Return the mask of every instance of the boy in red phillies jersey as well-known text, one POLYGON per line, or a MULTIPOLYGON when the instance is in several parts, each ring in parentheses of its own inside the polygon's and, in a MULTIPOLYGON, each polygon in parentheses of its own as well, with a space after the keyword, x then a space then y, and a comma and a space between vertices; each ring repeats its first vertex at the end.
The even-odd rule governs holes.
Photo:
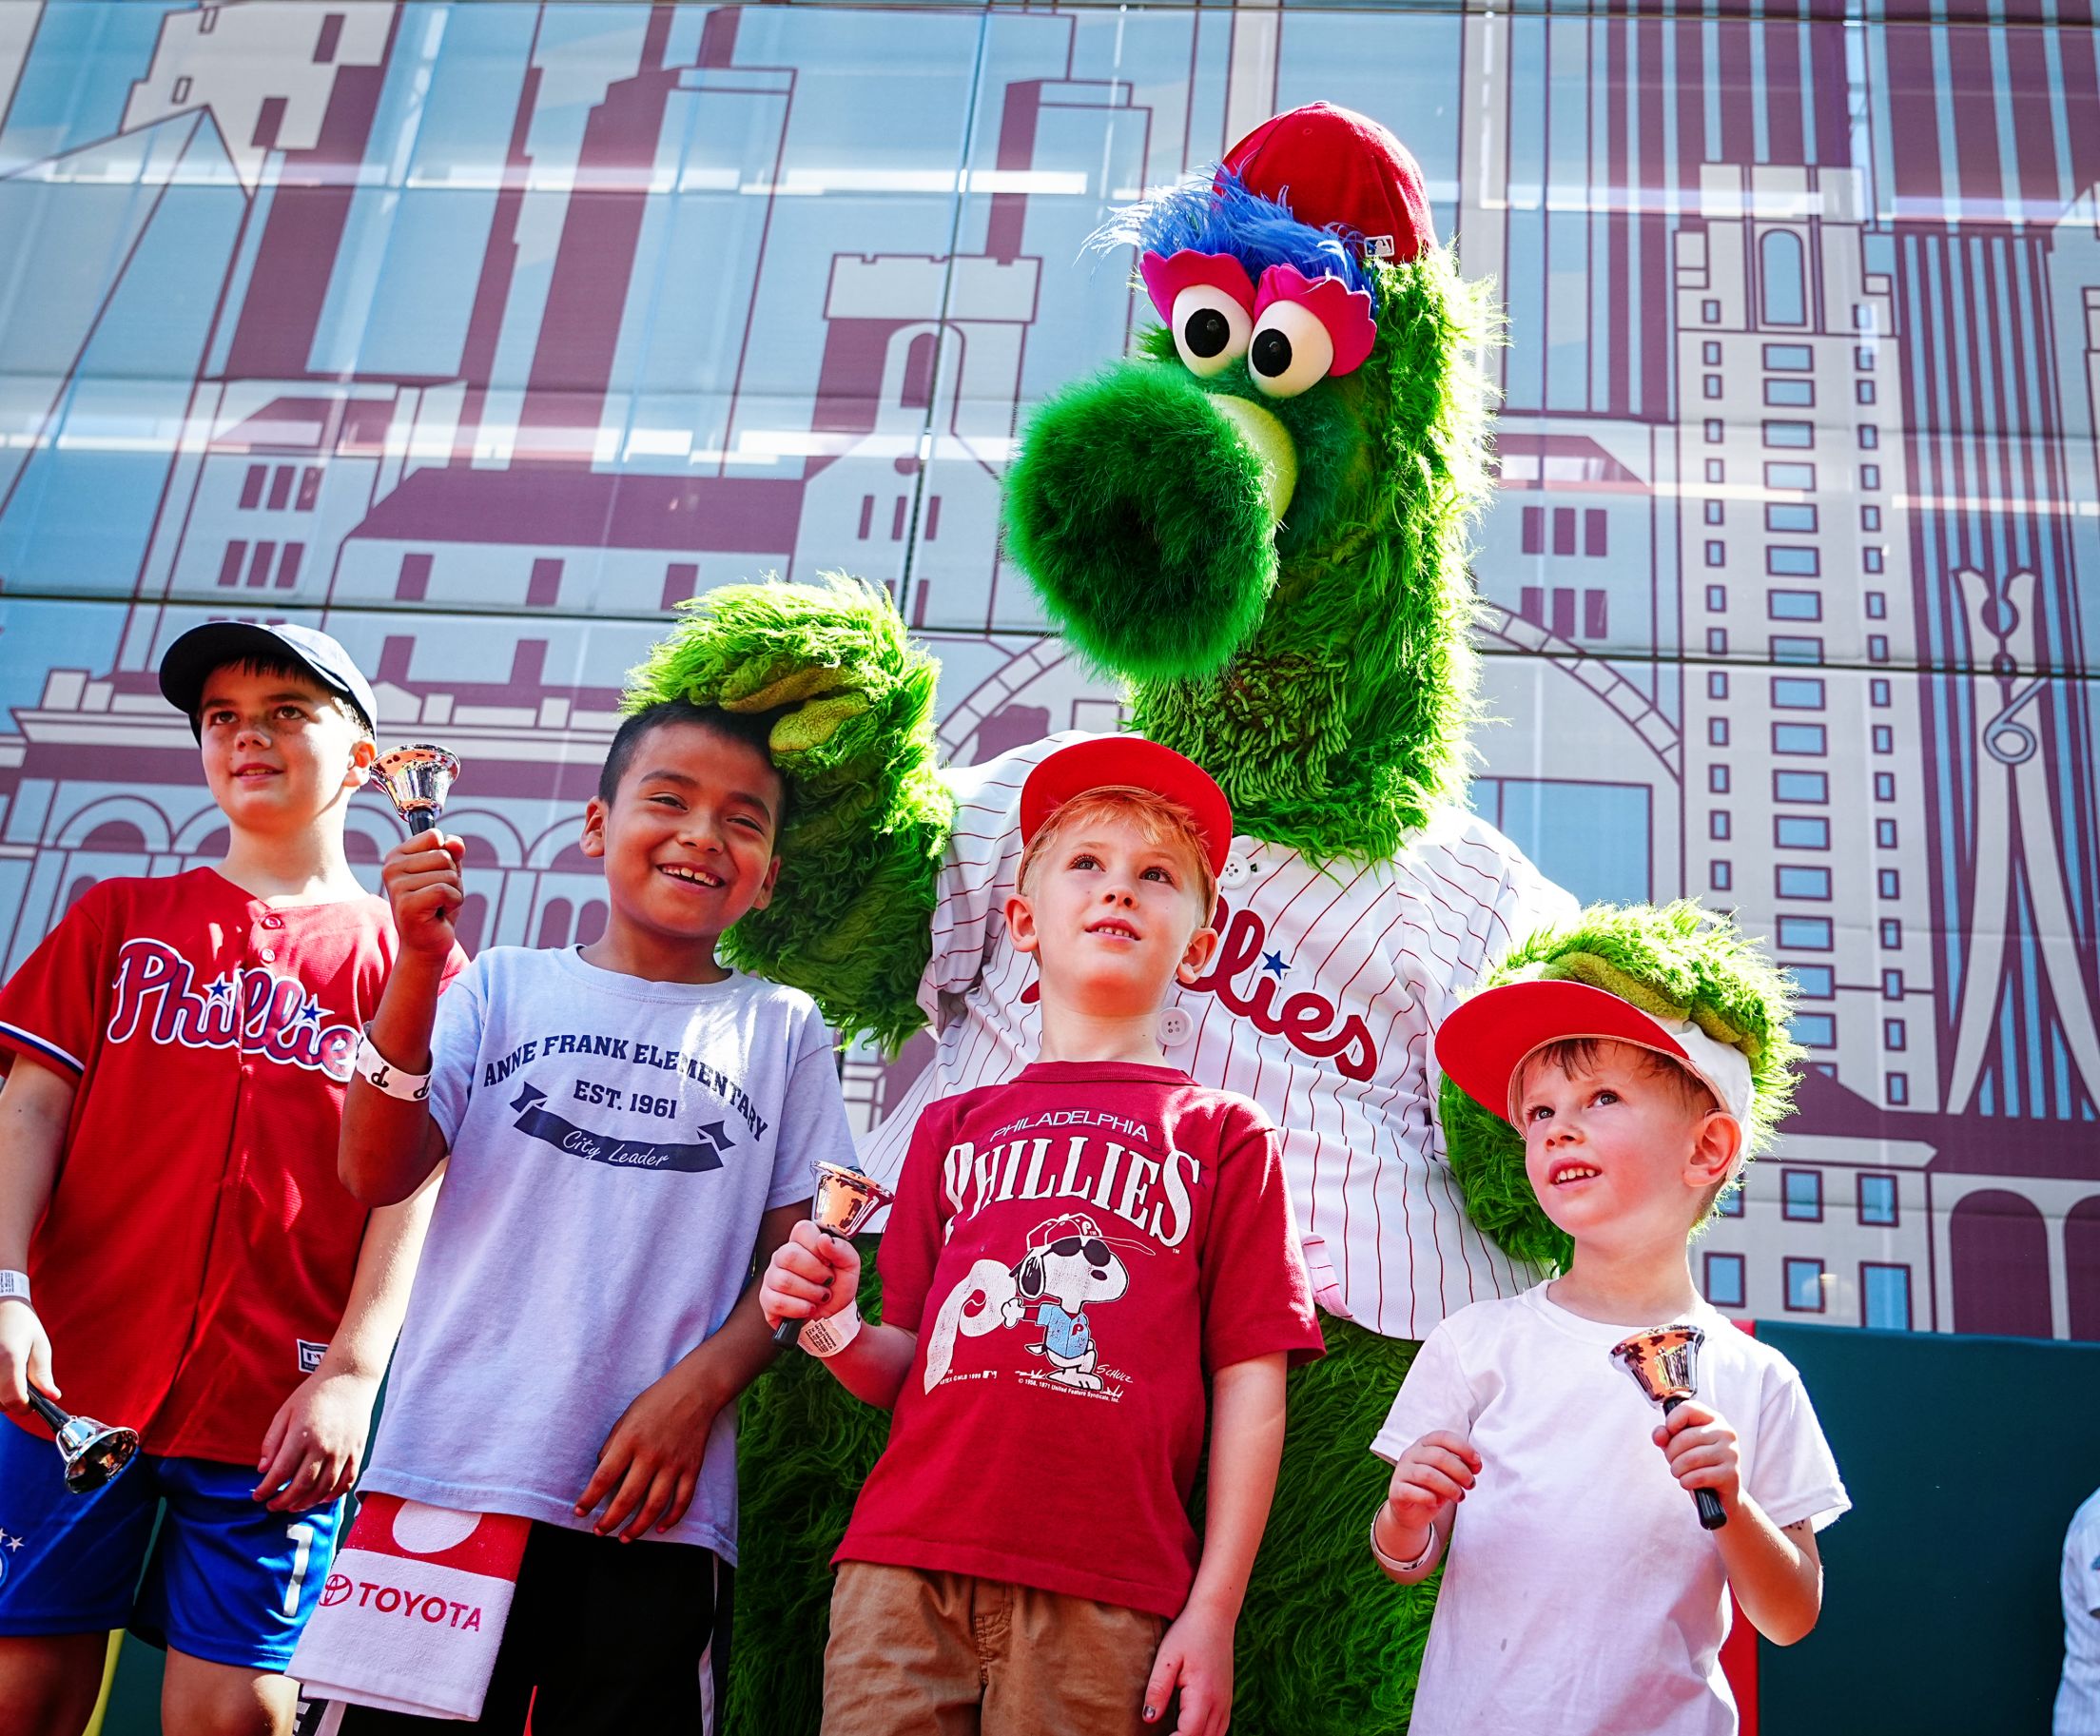
POLYGON ((1200 975, 1218 941, 1208 923, 1233 826, 1224 797, 1205 772, 1171 750, 1127 736, 1079 743, 1040 762, 1021 797, 1025 854, 1005 915, 1016 946, 1036 956, 1042 1011, 1042 1057, 1009 1081, 933 1102, 918 1121, 881 1251, 884 1323, 863 1324, 855 1305, 860 1262, 851 1245, 802 1224, 770 1262, 760 1297, 769 1317, 806 1319, 801 1340, 859 1397, 896 1411, 891 1433, 841 1544, 826 1666, 825 1736, 893 1736, 968 1726, 993 1736, 1107 1736, 1170 1726, 1185 1736, 1219 1736, 1231 1716, 1234 1629, 1274 1488, 1282 1442, 1286 1360, 1320 1355, 1320 1338, 1272 1122, 1252 1100, 1201 1086, 1163 1060, 1157 1025, 1170 983, 1200 975), (1197 1538, 1187 1510, 1209 1410, 1207 1535, 1197 1538))
POLYGON ((0 1406, 13 1421, 0 1425, 0 1700, 16 1728, 57 1732, 84 1727, 99 1689, 108 1630, 127 1626, 169 1650, 162 1706, 167 1728, 282 1733, 291 1727, 297 1687, 282 1672, 325 1581, 344 1493, 355 1478, 428 1215, 427 1197, 368 1214, 337 1180, 336 1142, 355 1049, 397 953, 389 908, 356 881, 344 852, 345 811, 375 759, 373 693, 340 643, 311 630, 219 621, 179 636, 160 668, 162 692, 189 716, 230 842, 219 867, 91 886, 0 992, 0 1406), (86 1497, 64 1490, 59 1457, 26 1402, 32 1383, 74 1411, 139 1431, 141 1456, 112 1483, 86 1497))

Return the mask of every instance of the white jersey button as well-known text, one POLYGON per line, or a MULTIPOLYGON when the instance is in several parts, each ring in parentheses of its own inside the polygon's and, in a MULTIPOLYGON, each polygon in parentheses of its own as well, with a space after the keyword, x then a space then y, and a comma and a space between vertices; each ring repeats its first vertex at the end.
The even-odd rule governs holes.
POLYGON ((1245 858, 1235 852, 1229 855, 1218 876, 1219 886, 1229 888, 1237 888, 1247 878, 1251 869, 1245 858))
POLYGON ((1178 1005, 1165 1009, 1160 1016, 1158 1027, 1159 1039, 1165 1046, 1172 1047, 1185 1044, 1194 1033, 1194 1021, 1189 1013, 1178 1005))

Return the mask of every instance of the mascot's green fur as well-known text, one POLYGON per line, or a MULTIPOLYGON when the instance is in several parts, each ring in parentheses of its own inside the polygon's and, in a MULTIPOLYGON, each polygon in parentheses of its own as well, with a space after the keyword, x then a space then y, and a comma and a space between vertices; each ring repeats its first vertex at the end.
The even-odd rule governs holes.
MULTIPOLYGON (((1137 355, 1055 398, 1036 416, 1007 481, 1008 544, 1072 647, 1128 686, 1138 729, 1196 759, 1224 788, 1241 830, 1324 863, 1373 863, 1404 853, 1410 834, 1462 791, 1474 689, 1466 536, 1487 489, 1487 411, 1476 357, 1492 333, 1487 301, 1427 233, 1366 242, 1371 224, 1294 215, 1270 164, 1271 199, 1235 171, 1193 182, 1141 209, 1112 234, 1147 256, 1228 256, 1252 283, 1286 266, 1301 282, 1330 277, 1375 309, 1375 341, 1360 364, 1285 394, 1251 371, 1277 360, 1252 347, 1216 364, 1170 328, 1149 333, 1137 355)), ((924 1023, 914 993, 930 953, 936 878, 954 811, 933 759, 934 663, 912 646, 883 594, 841 577, 824 587, 738 586, 710 592, 635 675, 631 705, 673 695, 778 715, 774 756, 794 789, 776 898, 731 935, 734 962, 809 989, 837 1028, 895 1044, 924 1023)), ((1367 1450, 1415 1348, 1330 1318, 1328 1357, 1292 1375, 1290 1431, 1273 1515, 1239 1629, 1235 1727, 1263 1736, 1404 1730, 1434 1590, 1392 1587, 1371 1562, 1364 1537, 1389 1474, 1367 1450)), ((846 1398, 812 1358, 788 1356, 745 1399, 740 1426, 744 1496, 729 1728, 737 1736, 799 1736, 817 1727, 831 1552, 888 1419, 846 1398)), ((1724 924, 1681 905, 1662 910, 1590 910, 1572 929, 1519 945, 1489 981, 1529 971, 1574 976, 1701 1025, 1752 1057, 1762 1139, 1784 1104, 1790 1061, 1782 985, 1724 924)), ((1448 1087, 1441 1105, 1450 1162, 1474 1222, 1515 1257, 1550 1269, 1565 1247, 1530 1195, 1513 1131, 1448 1087)), ((1360 152, 1369 128, 1371 169, 1420 181, 1395 142, 1358 118, 1316 105, 1261 129, 1360 152)))

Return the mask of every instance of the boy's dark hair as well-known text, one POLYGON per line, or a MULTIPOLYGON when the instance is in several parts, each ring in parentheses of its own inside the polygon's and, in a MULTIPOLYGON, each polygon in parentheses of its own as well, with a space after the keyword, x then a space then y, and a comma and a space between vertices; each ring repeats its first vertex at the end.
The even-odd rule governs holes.
POLYGON ((775 766, 769 745, 770 728, 781 713, 778 710, 756 713, 732 712, 716 706, 704 706, 679 697, 657 702, 630 714, 622 721, 611 744, 598 779, 597 795, 602 802, 612 804, 644 740, 658 729, 677 725, 693 725, 722 739, 751 748, 774 770, 782 797, 775 815, 775 832, 786 821, 789 798, 788 782, 775 766))
MULTIPOLYGON (((227 670, 265 679, 290 679, 314 688, 353 721, 362 738, 376 741, 375 730, 355 703, 321 681, 310 667, 290 656, 278 657, 266 653, 232 657, 216 665, 209 674, 227 670)), ((194 732, 201 734, 202 703, 189 716, 194 732)), ((206 676, 204 687, 208 689, 210 675, 206 676)))

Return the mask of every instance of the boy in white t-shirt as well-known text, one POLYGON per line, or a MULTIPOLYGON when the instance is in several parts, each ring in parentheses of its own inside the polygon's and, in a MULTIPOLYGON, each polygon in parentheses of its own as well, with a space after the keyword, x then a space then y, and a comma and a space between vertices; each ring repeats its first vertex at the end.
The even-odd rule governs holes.
POLYGON ((1702 1300, 1691 1279, 1686 1240, 1740 1169, 1754 1100, 1750 1062, 1688 1021, 1666 1024, 1617 996, 1576 981, 1530 981, 1493 988, 1466 1003, 1438 1032, 1437 1061, 1460 1087, 1524 1133, 1526 1175, 1546 1213, 1575 1243, 1565 1274, 1514 1297, 1478 1303, 1445 1319, 1423 1345, 1372 1450, 1395 1465, 1389 1496, 1371 1523, 1371 1550, 1390 1578, 1414 1584, 1449 1556, 1410 1726, 1416 1736, 1501 1731, 1727 1736, 1739 1720, 1718 1656, 1729 1625, 1729 1590, 1766 1639, 1788 1645, 1811 1631, 1819 1612, 1822 1575, 1814 1533, 1850 1505, 1797 1371, 1702 1300), (1697 1395, 1661 1420, 1611 1353, 1629 1334, 1665 1322, 1701 1327, 1697 1395), (1702 1531, 1693 1491, 1716 1492, 1725 1523, 1702 1531))

